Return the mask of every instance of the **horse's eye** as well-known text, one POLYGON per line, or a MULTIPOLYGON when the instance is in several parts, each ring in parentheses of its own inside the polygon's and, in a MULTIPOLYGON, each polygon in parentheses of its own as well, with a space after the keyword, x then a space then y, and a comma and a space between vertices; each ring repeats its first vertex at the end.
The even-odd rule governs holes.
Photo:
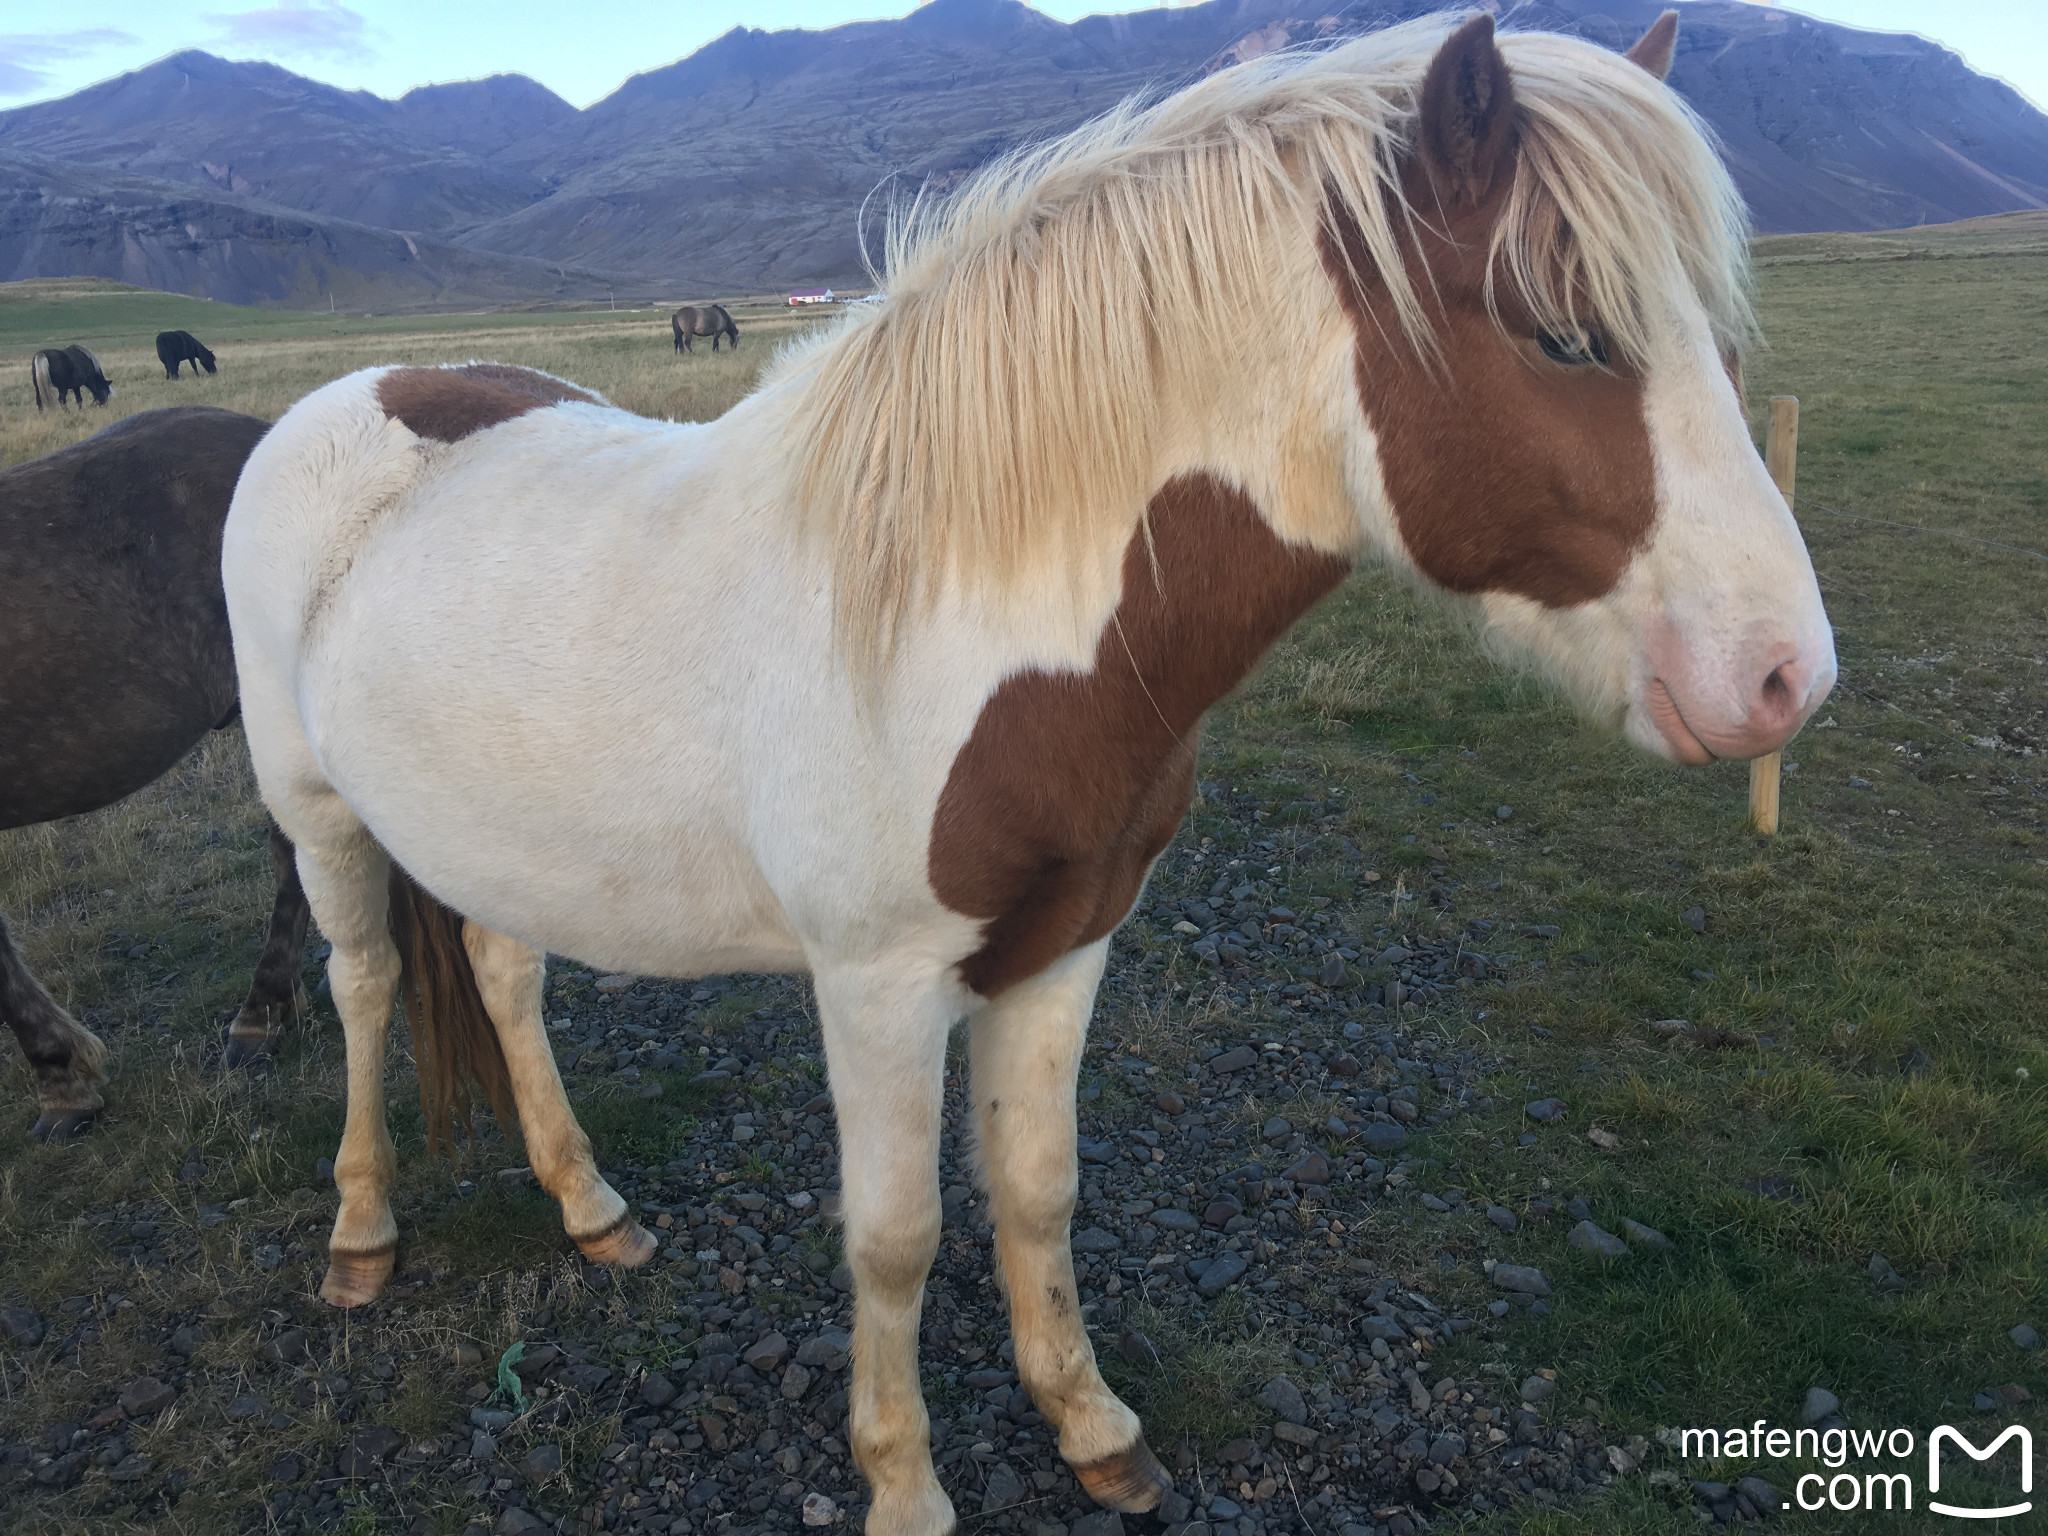
POLYGON ((1553 361, 1565 366, 1608 365, 1610 358, 1604 339, 1596 332, 1585 330, 1563 333, 1545 330, 1538 333, 1536 340, 1544 355, 1553 361))

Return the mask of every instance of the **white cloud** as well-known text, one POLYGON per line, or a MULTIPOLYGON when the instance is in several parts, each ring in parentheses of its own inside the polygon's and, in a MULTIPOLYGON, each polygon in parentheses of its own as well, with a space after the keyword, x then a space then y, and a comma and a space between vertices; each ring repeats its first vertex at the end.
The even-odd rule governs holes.
POLYGON ((279 53, 339 59, 365 59, 372 53, 365 40, 368 28, 365 17, 336 0, 282 0, 266 8, 237 13, 209 15, 205 18, 220 30, 219 43, 279 53))
POLYGON ((122 30, 101 27, 60 33, 0 35, 0 97, 22 96, 39 91, 56 78, 56 72, 42 66, 71 60, 109 47, 137 42, 136 38, 122 30))

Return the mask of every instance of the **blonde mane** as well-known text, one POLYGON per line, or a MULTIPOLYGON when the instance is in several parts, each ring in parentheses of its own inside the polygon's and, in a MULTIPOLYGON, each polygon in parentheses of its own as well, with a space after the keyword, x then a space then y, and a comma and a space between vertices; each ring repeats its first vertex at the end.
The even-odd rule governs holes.
MULTIPOLYGON (((1425 69, 1459 16, 1409 22, 1327 49, 1276 54, 1220 72, 1153 105, 1129 102, 1061 139, 1005 157, 944 200, 920 197, 888 231, 885 303, 792 352, 776 375, 800 389, 793 493, 806 526, 832 543, 836 632, 860 671, 885 660, 906 615, 930 603, 945 572, 966 583, 1016 578, 1134 527, 1152 490, 1157 401, 1173 370, 1212 365, 1207 345, 1272 306, 1279 241, 1314 241, 1333 214, 1354 222, 1412 343, 1430 352, 1428 313, 1402 262, 1406 230, 1430 211, 1408 206, 1400 187, 1425 69)), ((1703 123, 1676 95, 1623 56, 1553 33, 1500 34, 1522 115, 1517 174, 1496 233, 1491 283, 1508 286, 1544 325, 1597 324, 1620 355, 1638 362, 1648 354, 1659 295, 1689 291, 1704 307, 1725 350, 1750 338, 1745 210, 1703 123)))

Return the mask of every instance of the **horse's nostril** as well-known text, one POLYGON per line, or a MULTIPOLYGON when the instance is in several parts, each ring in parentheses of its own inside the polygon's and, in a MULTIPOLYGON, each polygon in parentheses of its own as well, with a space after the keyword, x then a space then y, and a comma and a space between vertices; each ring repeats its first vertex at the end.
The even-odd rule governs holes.
POLYGON ((1785 676, 1786 666, 1782 664, 1770 673, 1763 683, 1763 695, 1767 703, 1776 705, 1790 702, 1791 688, 1785 676))

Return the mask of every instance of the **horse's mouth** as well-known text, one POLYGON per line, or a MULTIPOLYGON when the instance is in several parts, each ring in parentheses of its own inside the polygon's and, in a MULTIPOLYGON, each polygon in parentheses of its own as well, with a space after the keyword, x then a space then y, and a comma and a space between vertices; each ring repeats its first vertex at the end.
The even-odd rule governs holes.
POLYGON ((1645 708, 1657 732, 1670 749, 1674 761, 1690 766, 1704 766, 1717 760, 1717 756, 1688 725, 1672 691, 1662 678, 1653 676, 1644 688, 1645 708))

